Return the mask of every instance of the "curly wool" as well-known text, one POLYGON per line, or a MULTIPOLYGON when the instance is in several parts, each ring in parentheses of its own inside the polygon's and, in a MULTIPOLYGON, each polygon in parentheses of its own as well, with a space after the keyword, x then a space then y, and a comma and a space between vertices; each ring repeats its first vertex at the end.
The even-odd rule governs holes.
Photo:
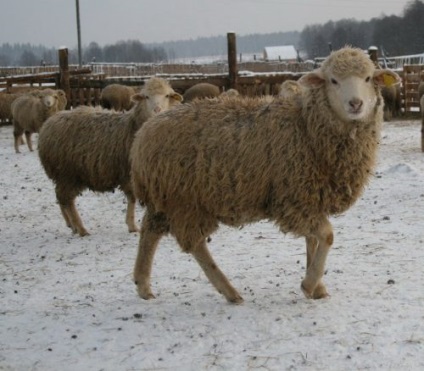
POLYGON ((131 154, 134 188, 137 197, 155 212, 163 213, 168 217, 172 235, 176 235, 184 249, 189 250, 192 242, 197 240, 199 236, 192 236, 196 228, 206 237, 217 229, 219 221, 234 227, 264 219, 272 220, 285 232, 291 232, 297 235, 307 235, 317 227, 317 217, 341 213, 348 209, 359 197, 372 172, 380 129, 382 99, 378 99, 373 115, 366 122, 344 123, 338 119, 330 108, 325 89, 309 89, 301 103, 300 99, 258 99, 240 98, 218 101, 200 101, 179 107, 172 112, 150 120, 136 135, 131 154))

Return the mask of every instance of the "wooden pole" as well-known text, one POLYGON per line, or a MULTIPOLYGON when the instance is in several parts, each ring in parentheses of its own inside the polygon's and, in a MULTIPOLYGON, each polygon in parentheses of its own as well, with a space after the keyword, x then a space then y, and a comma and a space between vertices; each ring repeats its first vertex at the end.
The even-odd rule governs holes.
POLYGON ((237 89, 237 64, 236 41, 236 37, 235 33, 231 32, 227 33, 228 53, 229 78, 229 88, 236 89, 237 89))
POLYGON ((78 50, 78 54, 79 68, 82 68, 82 55, 81 36, 80 17, 79 4, 79 0, 76 0, 76 10, 77 26, 77 30, 78 50))
POLYGON ((67 104, 66 108, 69 109, 70 107, 71 96, 70 93, 70 77, 68 59, 68 49, 66 48, 61 48, 63 49, 59 49, 59 72, 60 76, 59 81, 59 88, 63 90, 64 90, 65 93, 67 98, 67 104))

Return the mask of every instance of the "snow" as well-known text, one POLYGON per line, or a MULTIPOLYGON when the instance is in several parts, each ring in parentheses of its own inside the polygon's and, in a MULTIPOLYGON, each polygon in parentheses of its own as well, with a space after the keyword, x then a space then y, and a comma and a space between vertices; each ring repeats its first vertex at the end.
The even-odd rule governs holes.
MULTIPOLYGON (((299 285, 305 272, 305 241, 281 234, 271 223, 261 222, 238 229, 223 227, 211 237, 210 250, 221 268, 244 297, 245 303, 238 306, 228 304, 213 288, 191 256, 182 253, 172 238, 162 240, 154 261, 152 285, 157 298, 150 301, 139 299, 132 281, 132 272, 139 236, 127 232, 125 222, 125 197, 119 192, 104 194, 86 192, 76 200, 81 216, 91 235, 83 238, 73 235, 65 225, 55 201, 53 185, 43 172, 36 152, 30 153, 25 145, 20 155, 14 154, 12 127, 0 127, 0 198, 1 202, 0 245, 1 304, 0 315, 0 370, 236 370, 424 370, 424 217, 424 156, 420 148, 420 121, 398 121, 384 124, 378 164, 375 175, 360 200, 343 215, 331 219, 335 232, 335 243, 328 257, 325 281, 332 297, 316 301, 305 299, 299 285)), ((143 209, 137 208, 137 216, 141 217, 143 209)))

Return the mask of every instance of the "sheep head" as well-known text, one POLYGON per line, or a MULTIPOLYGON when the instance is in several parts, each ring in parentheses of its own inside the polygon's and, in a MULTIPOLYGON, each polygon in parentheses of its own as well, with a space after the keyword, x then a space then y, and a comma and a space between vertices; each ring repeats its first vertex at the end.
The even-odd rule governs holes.
POLYGON ((147 81, 141 92, 132 96, 132 100, 139 104, 142 104, 148 118, 167 110, 173 106, 182 102, 183 98, 181 95, 175 92, 166 80, 159 78, 152 78, 147 81))
POLYGON ((366 120, 374 111, 375 106, 379 103, 379 88, 397 83, 401 80, 395 72, 385 69, 377 69, 367 54, 362 50, 357 48, 345 47, 330 54, 319 69, 305 75, 299 80, 300 85, 313 89, 324 89, 328 98, 329 103, 333 110, 340 119, 347 122, 355 120, 360 121, 366 120))

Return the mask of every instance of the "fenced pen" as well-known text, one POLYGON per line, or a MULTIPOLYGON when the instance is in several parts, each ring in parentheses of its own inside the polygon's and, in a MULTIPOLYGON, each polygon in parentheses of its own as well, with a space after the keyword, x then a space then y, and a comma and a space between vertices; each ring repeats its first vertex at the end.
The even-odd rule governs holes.
MULTIPOLYGON (((273 95, 278 94, 279 86, 286 80, 297 80, 306 72, 316 67, 313 62, 294 62, 290 63, 282 61, 267 62, 263 61, 237 62, 237 57, 235 43, 235 35, 231 33, 227 36, 228 46, 228 61, 200 64, 196 63, 180 64, 158 64, 128 63, 124 64, 92 63, 80 68, 76 65, 68 66, 68 49, 59 49, 59 66, 52 66, 0 68, 0 89, 9 92, 15 92, 26 87, 41 87, 50 86, 62 89, 66 92, 68 100, 68 108, 75 107, 79 105, 99 105, 101 90, 109 84, 114 83, 135 86, 142 86, 146 80, 152 76, 160 76, 168 79, 175 90, 182 93, 191 86, 201 82, 207 82, 218 86, 223 91, 235 87, 241 94, 251 96, 269 94, 273 95)), ((424 55, 407 57, 394 57, 398 65, 401 60, 408 62, 417 62, 421 64, 405 64, 395 70, 402 76, 402 114, 417 114, 419 110, 418 84, 424 80, 424 55)))

